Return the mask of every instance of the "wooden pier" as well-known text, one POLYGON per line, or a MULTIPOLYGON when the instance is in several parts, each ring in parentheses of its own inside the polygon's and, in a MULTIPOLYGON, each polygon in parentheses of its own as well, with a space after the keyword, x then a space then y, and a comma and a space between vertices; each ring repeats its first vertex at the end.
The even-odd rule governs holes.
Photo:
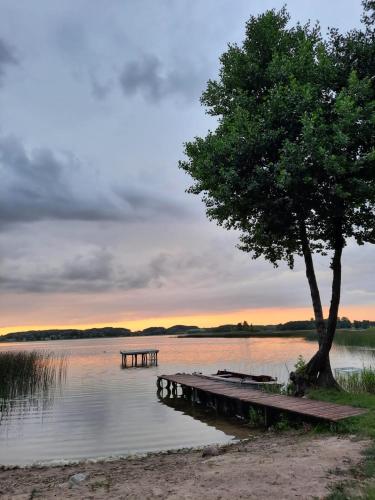
POLYGON ((217 411, 226 414, 237 415, 247 419, 251 407, 259 409, 263 412, 265 425, 269 426, 272 421, 277 419, 282 412, 297 416, 333 422, 337 422, 343 419, 364 414, 367 410, 345 405, 269 393, 257 390, 213 380, 202 375, 178 374, 171 375, 159 375, 157 382, 159 392, 163 389, 164 381, 166 390, 176 395, 179 386, 181 387, 183 396, 189 399, 194 403, 199 403, 213 408, 217 411))
POLYGON ((126 368, 129 367, 138 367, 153 366, 151 365, 157 366, 158 362, 158 355, 159 349, 138 349, 136 350, 119 351, 122 357, 122 367, 126 368), (138 364, 138 356, 140 359, 142 363, 138 364), (128 363, 128 357, 131 358, 131 362, 128 363))

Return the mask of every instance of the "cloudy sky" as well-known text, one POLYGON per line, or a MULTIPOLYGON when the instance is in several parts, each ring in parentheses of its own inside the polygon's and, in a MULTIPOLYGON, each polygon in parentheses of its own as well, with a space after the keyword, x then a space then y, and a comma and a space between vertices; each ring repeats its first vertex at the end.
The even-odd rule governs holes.
MULTIPOLYGON (((281 266, 277 271, 264 261, 253 261, 234 247, 237 237, 206 220, 200 198, 184 193, 190 179, 177 166, 183 150, 183 142, 216 126, 198 102, 207 80, 217 76, 218 58, 229 42, 241 42, 247 18, 268 8, 280 8, 285 0, 69 0, 62 2, 47 0, 0 0, 0 332, 35 327, 112 324, 140 328, 150 325, 170 325, 178 322, 205 325, 230 321, 271 322, 310 317, 310 299, 301 264, 292 272, 281 266)), ((357 249, 350 244, 345 250, 343 307, 341 313, 354 318, 375 318, 372 310, 375 299, 373 280, 375 250, 369 247, 357 249)), ((343 30, 360 24, 361 0, 294 0, 287 3, 293 22, 319 19, 324 30, 333 24, 343 30)), ((325 261, 316 261, 325 303, 328 303, 330 271, 325 261)))

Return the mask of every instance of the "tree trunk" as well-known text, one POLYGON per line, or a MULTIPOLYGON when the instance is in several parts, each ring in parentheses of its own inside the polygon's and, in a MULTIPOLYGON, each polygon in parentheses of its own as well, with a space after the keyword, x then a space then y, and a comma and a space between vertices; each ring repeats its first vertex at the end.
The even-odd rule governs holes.
POLYGON ((325 326, 319 290, 317 283, 312 256, 308 240, 305 222, 301 221, 300 228, 301 244, 305 262, 306 270, 306 276, 309 283, 313 306, 318 337, 319 348, 315 355, 309 361, 303 373, 291 373, 291 379, 296 387, 295 395, 303 395, 308 386, 332 387, 337 388, 339 387, 334 378, 331 367, 329 355, 336 329, 338 312, 340 302, 341 282, 341 258, 344 242, 340 232, 336 239, 334 249, 334 255, 331 263, 331 267, 333 272, 332 291, 331 301, 327 326, 325 326))
POLYGON ((300 234, 303 254, 305 263, 306 275, 309 284, 313 307, 316 327, 318 335, 319 346, 320 346, 325 335, 325 326, 321 301, 320 294, 316 278, 312 256, 307 235, 305 222, 303 220, 300 224, 300 234))
POLYGON ((319 349, 315 354, 310 360, 307 365, 306 369, 303 375, 304 381, 305 386, 316 386, 328 388, 337 388, 339 387, 333 375, 330 363, 329 352, 325 353, 323 349, 319 349))
POLYGON ((327 327, 323 336, 319 344, 319 349, 309 362, 306 368, 306 375, 310 384, 315 384, 322 387, 333 387, 338 388, 338 385, 333 376, 330 364, 329 354, 336 330, 341 291, 341 259, 344 242, 340 234, 336 239, 334 254, 331 265, 331 268, 333 272, 332 291, 327 327))

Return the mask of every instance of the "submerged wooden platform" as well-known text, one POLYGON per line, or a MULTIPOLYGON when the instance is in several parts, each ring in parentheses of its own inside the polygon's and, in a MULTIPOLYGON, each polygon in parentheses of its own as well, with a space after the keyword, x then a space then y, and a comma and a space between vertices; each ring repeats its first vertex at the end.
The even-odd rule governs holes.
POLYGON ((345 405, 269 393, 249 388, 237 387, 227 383, 213 380, 200 375, 181 374, 158 376, 158 386, 160 390, 165 380, 167 390, 177 391, 177 385, 181 386, 184 395, 189 397, 193 400, 213 407, 217 410, 223 409, 225 413, 231 413, 243 415, 249 415, 249 407, 258 407, 264 410, 264 417, 266 425, 272 417, 281 413, 287 413, 332 422, 337 422, 346 418, 360 415, 368 411, 363 409, 345 405))
POLYGON ((122 358, 122 365, 124 368, 129 367, 133 367, 154 365, 156 366, 158 362, 158 355, 159 349, 138 349, 136 350, 132 350, 120 351, 122 358), (138 364, 138 355, 140 358, 142 364, 138 364), (131 359, 131 363, 127 363, 128 357, 131 359))

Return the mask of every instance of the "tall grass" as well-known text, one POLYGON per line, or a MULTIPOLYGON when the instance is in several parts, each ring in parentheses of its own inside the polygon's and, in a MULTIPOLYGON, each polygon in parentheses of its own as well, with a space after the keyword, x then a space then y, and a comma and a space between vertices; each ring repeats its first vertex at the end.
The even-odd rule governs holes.
POLYGON ((361 372, 357 372, 349 374, 339 374, 335 377, 340 386, 347 392, 355 394, 362 393, 375 394, 375 369, 371 368, 363 368, 361 372))
POLYGON ((67 363, 67 357, 64 355, 56 355, 52 352, 34 351, 29 352, 23 351, 14 352, 10 351, 6 352, 0 352, 0 410, 4 408, 7 404, 11 400, 21 396, 32 396, 38 393, 45 394, 52 388, 63 381, 66 375, 67 363))
POLYGON ((337 344, 348 346, 359 347, 375 347, 375 329, 371 328, 372 329, 354 331, 356 330, 350 330, 342 331, 335 335, 334 342, 337 344))

